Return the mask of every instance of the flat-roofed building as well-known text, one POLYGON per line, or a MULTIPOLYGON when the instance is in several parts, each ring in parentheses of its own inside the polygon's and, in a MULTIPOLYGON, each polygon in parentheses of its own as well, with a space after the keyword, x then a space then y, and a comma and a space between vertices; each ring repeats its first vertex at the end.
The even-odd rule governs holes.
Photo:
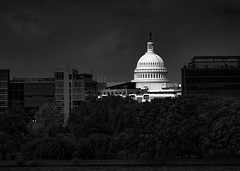
POLYGON ((55 99, 55 89, 54 78, 13 78, 10 82, 10 101, 11 105, 19 104, 24 107, 26 114, 30 115, 34 115, 39 108, 40 107, 44 104, 49 103, 53 103, 55 99))
POLYGON ((64 120, 66 124, 66 122, 68 118, 71 111, 76 112, 74 111, 78 111, 81 102, 86 100, 86 97, 91 95, 93 96, 97 96, 97 82, 92 79, 92 74, 80 74, 79 75, 78 70, 68 67, 64 68, 57 68, 54 75, 55 81, 55 102, 61 107, 63 111, 65 116, 64 120))
POLYGON ((187 95, 193 95, 198 94, 209 95, 229 97, 240 97, 240 56, 195 56, 188 65, 183 67, 181 71, 182 73, 182 94, 186 96, 187 95))
POLYGON ((9 104, 9 88, 10 74, 10 70, 8 69, 0 69, 0 110, 4 110, 8 108, 9 104))

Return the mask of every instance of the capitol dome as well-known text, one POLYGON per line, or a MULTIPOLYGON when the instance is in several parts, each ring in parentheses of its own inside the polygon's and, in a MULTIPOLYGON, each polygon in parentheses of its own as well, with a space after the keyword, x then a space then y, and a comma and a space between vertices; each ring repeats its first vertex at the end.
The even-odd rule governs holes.
POLYGON ((147 51, 138 61, 136 69, 134 71, 134 80, 132 80, 132 82, 136 82, 136 88, 146 89, 153 90, 161 90, 166 85, 165 83, 169 82, 167 78, 166 79, 167 70, 164 66, 164 62, 162 58, 154 52, 152 38, 150 32, 150 37, 148 42, 147 43, 147 51))
MULTIPOLYGON (((151 51, 149 48, 147 49, 149 50, 139 59, 137 64, 137 68, 164 68, 164 63, 161 57, 154 53, 152 49, 151 51)), ((148 42, 148 48, 149 47, 149 46, 153 46, 153 42, 148 42)))

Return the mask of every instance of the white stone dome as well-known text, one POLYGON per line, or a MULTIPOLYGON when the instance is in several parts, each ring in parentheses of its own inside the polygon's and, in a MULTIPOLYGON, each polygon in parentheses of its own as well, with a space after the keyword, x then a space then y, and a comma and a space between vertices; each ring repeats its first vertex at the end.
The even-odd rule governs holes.
POLYGON ((148 69, 152 68, 150 69, 155 68, 159 68, 159 69, 164 67, 164 63, 161 57, 156 54, 153 52, 147 52, 138 60, 137 67, 138 68, 145 69, 150 68, 148 69))
POLYGON ((167 72, 165 67, 164 66, 164 62, 162 58, 154 52, 153 47, 153 43, 154 42, 150 41, 147 44, 147 52, 138 60, 136 70, 135 68, 135 72, 146 70, 151 70, 163 72, 167 72))
POLYGON ((134 78, 131 82, 136 82, 136 88, 138 88, 145 89, 146 87, 150 90, 159 90, 163 87, 165 87, 167 82, 169 82, 170 81, 166 78, 167 70, 164 66, 164 62, 162 58, 154 52, 153 46, 153 42, 151 38, 151 33, 150 35, 150 39, 147 43, 147 52, 138 60, 137 65, 134 71, 134 78))

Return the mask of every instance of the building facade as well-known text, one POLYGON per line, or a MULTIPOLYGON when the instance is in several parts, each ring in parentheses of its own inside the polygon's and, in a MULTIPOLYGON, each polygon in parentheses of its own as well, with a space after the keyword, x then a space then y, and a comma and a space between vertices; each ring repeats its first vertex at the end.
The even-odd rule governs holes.
POLYGON ((65 115, 65 122, 67 121, 70 112, 73 111, 73 112, 78 111, 81 102, 86 100, 86 97, 91 95, 93 96, 97 96, 97 82, 92 79, 92 75, 90 74, 80 74, 79 75, 78 70, 68 67, 64 68, 59 68, 55 70, 54 79, 55 77, 55 101, 62 109, 65 115))
POLYGON ((102 96, 120 96, 125 97, 129 95, 130 94, 142 94, 148 91, 144 89, 143 90, 139 89, 136 89, 136 83, 134 82, 118 82, 120 83, 113 82, 109 82, 108 84, 107 82, 107 87, 99 92, 99 95, 102 96))
POLYGON ((0 111, 3 110, 7 109, 9 105, 9 88, 10 74, 10 70, 8 69, 0 69, 0 111))
POLYGON ((0 69, 0 110, 6 110, 10 106, 20 105, 24 108, 25 112, 30 118, 35 115, 35 114, 43 104, 50 103, 55 103, 61 108, 65 115, 65 124, 71 111, 77 112, 82 101, 86 101, 88 96, 93 96, 97 97, 98 90, 98 86, 97 82, 93 80, 91 74, 79 74, 78 71, 69 67, 64 68, 60 68, 56 69, 53 78, 16 78, 10 79, 10 69, 0 69))
POLYGON ((196 95, 194 94, 210 95, 228 97, 240 97, 240 56, 197 56, 192 58, 191 62, 186 66, 181 69, 182 75, 182 94, 186 96, 187 95, 196 95))
POLYGON ((148 42, 147 43, 147 52, 138 60, 136 70, 135 68, 134 75, 134 79, 131 81, 136 83, 136 88, 145 89, 149 91, 160 91, 161 89, 166 87, 166 85, 169 81, 166 76, 167 74, 167 70, 164 66, 164 62, 161 57, 157 55, 154 51, 153 43, 152 38, 150 32, 150 37, 148 42))
POLYGON ((10 97, 10 104, 13 105, 20 105, 24 107, 25 113, 31 116, 33 116, 36 112, 43 104, 48 103, 53 103, 55 99, 55 89, 54 78, 13 78, 10 82, 10 87, 9 91, 10 97))

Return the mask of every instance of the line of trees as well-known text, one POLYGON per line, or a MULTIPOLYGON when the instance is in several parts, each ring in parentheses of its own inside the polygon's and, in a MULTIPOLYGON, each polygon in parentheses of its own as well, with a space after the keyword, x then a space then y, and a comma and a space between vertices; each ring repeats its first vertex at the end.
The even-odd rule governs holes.
POLYGON ((223 98, 196 96, 190 97, 183 97, 172 99, 157 99, 150 103, 138 103, 130 98, 110 97, 105 99, 82 102, 78 112, 70 114, 67 125, 63 127, 63 115, 57 106, 47 104, 41 107, 37 113, 33 121, 27 123, 23 110, 19 107, 15 107, 0 113, 0 151, 2 159, 6 159, 7 154, 13 154, 15 153, 22 154, 25 159, 71 159, 74 157, 81 159, 161 159, 184 158, 196 158, 231 157, 235 158, 239 156, 240 150, 240 102, 238 98, 223 98))

